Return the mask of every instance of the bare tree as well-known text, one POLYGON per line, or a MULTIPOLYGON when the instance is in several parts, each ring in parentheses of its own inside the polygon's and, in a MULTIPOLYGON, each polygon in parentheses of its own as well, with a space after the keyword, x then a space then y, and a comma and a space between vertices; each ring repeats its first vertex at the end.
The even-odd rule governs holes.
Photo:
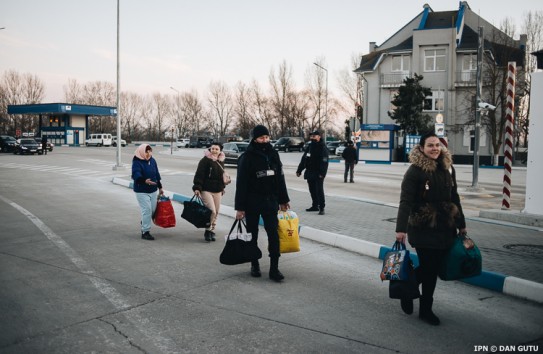
POLYGON ((122 92, 121 95, 120 106, 121 104, 120 110, 122 113, 121 119, 122 127, 122 134, 128 141, 132 141, 140 137, 141 132, 140 131, 141 127, 140 122, 141 116, 141 112, 143 108, 143 99, 140 95, 133 93, 122 92))
POLYGON ((201 126, 201 121, 203 118, 203 105, 200 99, 197 91, 193 90, 193 91, 185 93, 181 96, 182 108, 182 114, 185 125, 178 131, 185 136, 189 134, 195 135, 200 132, 201 126))
POLYGON ((155 139, 160 141, 164 139, 165 133, 170 130, 172 125, 171 122, 173 122, 172 115, 172 110, 171 103, 167 96, 163 95, 159 93, 155 93, 152 97, 152 105, 154 117, 155 125, 156 128, 153 133, 156 133, 155 139))
MULTIPOLYGON (((308 67, 306 74, 306 78, 307 94, 309 98, 311 106, 308 117, 308 126, 309 130, 320 129, 324 128, 326 116, 326 94, 327 96, 326 87, 326 72, 320 68, 314 65, 308 67)), ((319 58, 314 62, 322 67, 326 67, 326 64, 323 58, 319 58)))
POLYGON ((254 120, 251 125, 246 127, 247 129, 243 136, 249 136, 252 129, 255 125, 260 124, 265 125, 269 130, 271 135, 275 137, 279 136, 281 133, 278 123, 273 114, 272 99, 267 97, 256 80, 253 80, 250 90, 253 104, 252 107, 253 112, 251 114, 254 120))
POLYGON ((236 87, 235 98, 235 103, 234 112, 236 120, 236 135, 248 136, 248 134, 254 125, 254 119, 252 115, 254 104, 251 95, 251 89, 245 84, 239 81, 236 87))
POLYGON ((277 75, 275 74, 275 70, 272 68, 269 75, 269 81, 271 89, 271 106, 273 109, 273 113, 278 124, 281 135, 287 134, 290 129, 297 126, 297 124, 292 113, 292 108, 291 104, 296 100, 292 97, 297 94, 295 90, 295 86, 292 73, 292 68, 287 65, 286 61, 282 62, 279 67, 277 75))
POLYGON ((3 131, 6 133, 14 134, 17 129, 25 131, 36 131, 38 122, 35 116, 27 115, 7 116, 7 105, 32 104, 39 103, 44 99, 45 86, 38 76, 31 74, 20 74, 14 70, 10 70, 5 72, 0 82, 0 113, 3 131))
POLYGON ((233 107, 231 94, 227 85, 222 82, 211 82, 209 88, 208 102, 213 119, 209 122, 211 130, 215 136, 221 136, 226 134, 232 122, 233 114, 233 107))
POLYGON ((83 89, 83 88, 76 79, 69 79, 67 84, 63 86, 64 96, 64 102, 72 104, 83 103, 82 93, 83 89))

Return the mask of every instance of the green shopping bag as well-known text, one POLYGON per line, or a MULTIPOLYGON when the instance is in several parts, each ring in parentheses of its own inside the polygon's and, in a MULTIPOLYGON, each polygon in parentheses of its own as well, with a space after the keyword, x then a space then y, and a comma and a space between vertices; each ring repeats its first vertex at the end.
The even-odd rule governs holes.
POLYGON ((471 239, 466 235, 459 234, 455 239, 453 246, 448 251, 446 256, 443 260, 440 267, 439 274, 440 279, 447 281, 448 280, 456 280, 480 275, 482 271, 482 259, 480 251, 471 239))

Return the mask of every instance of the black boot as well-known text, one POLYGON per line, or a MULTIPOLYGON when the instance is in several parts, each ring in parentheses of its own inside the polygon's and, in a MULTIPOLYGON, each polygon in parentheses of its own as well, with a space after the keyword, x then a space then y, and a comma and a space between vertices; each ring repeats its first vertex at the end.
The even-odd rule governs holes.
POLYGON ((401 300, 401 307, 405 314, 412 314, 413 312, 413 299, 403 298, 401 300))
POLYGON ((142 239, 149 240, 154 240, 155 238, 151 235, 149 231, 144 232, 146 233, 142 233, 142 239))
POLYGON ((215 234, 213 231, 210 231, 210 237, 211 241, 216 241, 215 234))
POLYGON ((251 276, 254 277, 261 277, 261 273, 260 269, 259 262, 258 260, 251 262, 251 276))
POLYGON ((432 308, 433 302, 433 298, 429 297, 430 298, 422 296, 420 299, 420 301, 419 318, 424 321, 432 325, 436 326, 440 324, 440 321, 438 317, 433 313, 432 308))
POLYGON ((321 208, 319 211, 318 215, 325 215, 325 211, 324 208, 321 208))
POLYGON ((210 232, 209 230, 205 230, 204 237, 204 238, 206 242, 210 242, 211 240, 210 232))
POLYGON ((309 212, 315 211, 319 211, 319 208, 317 206, 313 206, 307 209, 305 210, 309 212))
POLYGON ((270 263, 269 278, 277 282, 281 282, 284 278, 283 274, 278 270, 278 257, 271 257, 270 259, 270 263))

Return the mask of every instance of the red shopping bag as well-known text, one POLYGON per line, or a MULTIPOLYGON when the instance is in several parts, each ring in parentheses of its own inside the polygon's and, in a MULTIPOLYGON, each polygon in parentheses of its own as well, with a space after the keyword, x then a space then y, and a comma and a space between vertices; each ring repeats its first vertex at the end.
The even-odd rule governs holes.
POLYGON ((167 196, 161 195, 158 199, 157 203, 157 207, 154 216, 153 220, 154 224, 160 227, 165 228, 175 227, 176 221, 174 209, 171 200, 167 196))

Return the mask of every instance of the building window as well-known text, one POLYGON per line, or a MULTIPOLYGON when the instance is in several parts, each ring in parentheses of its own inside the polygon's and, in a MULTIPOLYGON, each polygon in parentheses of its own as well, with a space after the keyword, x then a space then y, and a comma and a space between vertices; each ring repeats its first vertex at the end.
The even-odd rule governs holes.
POLYGON ((477 55, 475 54, 465 54, 463 55, 462 66, 462 71, 476 71, 477 69, 477 55))
POLYGON ((425 100, 424 101, 424 105, 423 110, 426 111, 443 111, 444 109, 444 91, 440 90, 438 91, 432 91, 432 95, 431 96, 427 96, 425 100))
POLYGON ((410 70, 410 56, 408 55, 397 55, 392 57, 392 72, 409 72, 410 70))
POLYGON ((424 61, 425 59, 425 72, 441 71, 445 71, 446 58, 445 56, 446 52, 445 49, 434 49, 430 50, 425 50, 424 55, 425 53, 424 61))

